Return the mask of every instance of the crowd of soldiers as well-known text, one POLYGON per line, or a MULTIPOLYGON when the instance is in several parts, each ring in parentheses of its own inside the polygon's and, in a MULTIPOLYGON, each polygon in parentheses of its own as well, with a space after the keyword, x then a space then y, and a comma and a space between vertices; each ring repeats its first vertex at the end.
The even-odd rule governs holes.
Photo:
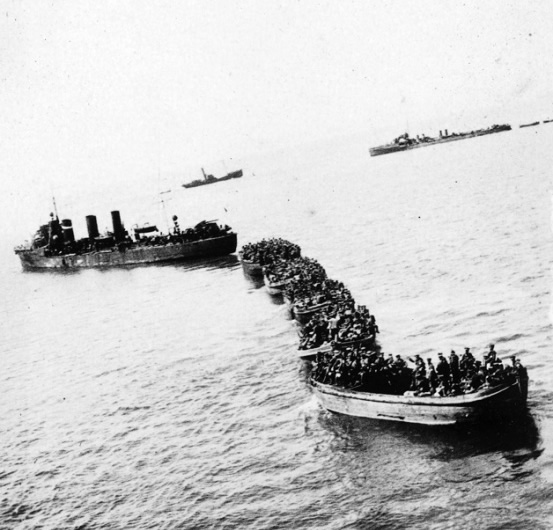
POLYGON ((300 350, 310 350, 328 344, 329 348, 319 348, 312 370, 312 380, 320 383, 372 393, 421 396, 452 396, 475 392, 483 388, 514 382, 518 376, 525 377, 525 369, 515 356, 511 357, 511 363, 506 365, 498 357, 492 344, 481 360, 475 359, 468 346, 460 357, 452 350, 447 359, 439 352, 436 363, 430 358, 423 360, 420 355, 403 358, 399 355, 384 355, 374 340, 379 331, 375 318, 365 306, 356 305, 351 293, 342 282, 329 279, 323 267, 315 260, 303 257, 298 246, 284 240, 272 239, 244 246, 243 258, 256 262, 264 261, 264 272, 272 283, 286 282, 285 297, 292 307, 304 310, 312 308, 317 310, 310 319, 300 330, 300 350))
POLYGON ((241 255, 244 260, 264 266, 283 261, 284 262, 301 257, 301 250, 299 246, 284 239, 280 238, 268 238, 255 243, 248 243, 243 246, 241 250, 241 255))
POLYGON ((477 391, 486 386, 490 387, 514 382, 517 376, 525 377, 525 369, 515 356, 511 356, 511 364, 506 365, 498 358, 493 343, 481 360, 476 360, 468 347, 460 358, 452 349, 448 359, 442 353, 438 353, 438 360, 435 366, 431 358, 427 358, 426 362, 418 355, 404 359, 399 355, 385 355, 379 351, 371 351, 364 347, 352 347, 341 350, 335 349, 326 353, 319 353, 313 368, 312 375, 313 380, 321 383, 373 393, 422 396, 454 396, 477 391))
POLYGON ((340 347, 344 345, 365 342, 369 340, 373 341, 379 331, 375 318, 365 306, 356 306, 352 298, 350 303, 333 303, 311 318, 301 331, 301 337, 299 349, 306 350, 317 348, 327 343, 335 347, 340 347))
POLYGON ((327 276, 325 270, 316 260, 305 257, 298 257, 294 259, 282 259, 275 261, 270 265, 264 266, 264 273, 271 283, 289 283, 295 280, 295 284, 312 285, 325 280, 327 276))

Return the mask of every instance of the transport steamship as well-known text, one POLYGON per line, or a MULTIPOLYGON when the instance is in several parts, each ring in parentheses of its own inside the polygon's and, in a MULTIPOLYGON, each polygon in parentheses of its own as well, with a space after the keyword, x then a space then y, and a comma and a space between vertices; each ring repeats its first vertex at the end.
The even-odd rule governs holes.
POLYGON ((88 237, 75 240, 71 219, 59 220, 58 216, 51 213, 49 222, 38 229, 31 244, 27 246, 15 247, 15 253, 19 256, 23 269, 65 269, 118 266, 144 264, 227 255, 235 252, 237 244, 237 235, 228 226, 219 224, 215 221, 202 221, 192 228, 180 230, 177 216, 173 216, 174 227, 171 234, 162 235, 155 226, 134 227, 132 239, 122 222, 119 211, 111 211, 113 231, 100 236, 96 216, 90 214, 86 218, 88 237))
POLYGON ((208 176, 205 172, 203 168, 202 169, 203 179, 198 179, 182 185, 185 188, 192 188, 209 184, 211 184, 237 178, 241 178, 243 175, 243 171, 239 170, 229 173, 223 177, 217 178, 210 174, 208 176))

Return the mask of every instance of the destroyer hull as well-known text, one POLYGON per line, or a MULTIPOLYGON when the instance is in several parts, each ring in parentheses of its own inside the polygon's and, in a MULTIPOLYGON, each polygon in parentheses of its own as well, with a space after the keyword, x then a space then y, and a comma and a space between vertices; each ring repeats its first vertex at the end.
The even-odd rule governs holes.
POLYGON ((456 141, 488 135, 510 130, 512 130, 510 126, 505 125, 492 130, 488 130, 476 131, 468 133, 462 133, 458 135, 439 138, 434 138, 429 141, 405 145, 391 144, 374 147, 369 149, 370 155, 374 156, 415 149, 456 141))
POLYGON ((313 389, 322 406, 332 412, 358 417, 430 425, 453 425, 502 418, 525 406, 527 386, 517 382, 507 386, 498 387, 475 393, 448 397, 417 397, 364 393, 314 382, 313 389))
POLYGON ((231 233, 223 236, 191 242, 152 246, 132 246, 128 248, 115 248, 80 254, 70 254, 51 256, 45 256, 44 249, 30 250, 21 250, 17 251, 24 269, 32 270, 41 269, 66 269, 91 268, 136 265, 183 260, 226 255, 235 252, 237 245, 237 234, 231 233))

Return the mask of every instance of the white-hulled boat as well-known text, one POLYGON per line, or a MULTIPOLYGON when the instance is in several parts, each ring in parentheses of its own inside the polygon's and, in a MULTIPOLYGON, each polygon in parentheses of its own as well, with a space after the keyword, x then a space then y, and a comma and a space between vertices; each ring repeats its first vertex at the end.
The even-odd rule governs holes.
POLYGON ((523 408, 526 403, 528 380, 518 378, 513 383, 490 387, 471 393, 454 396, 439 397, 431 396, 427 397, 368 393, 343 388, 312 381, 313 390, 324 408, 332 412, 359 417, 429 425, 450 425, 467 423, 507 416, 523 408))
POLYGON ((299 357, 303 360, 309 361, 315 359, 318 353, 326 353, 332 351, 332 346, 330 342, 325 342, 318 347, 307 349, 299 349, 297 350, 299 357))
POLYGON ((330 301, 324 301, 324 302, 314 305, 307 307, 297 307, 294 303, 293 309, 293 313, 295 318, 299 323, 303 325, 308 323, 312 316, 326 308, 330 305, 330 301))

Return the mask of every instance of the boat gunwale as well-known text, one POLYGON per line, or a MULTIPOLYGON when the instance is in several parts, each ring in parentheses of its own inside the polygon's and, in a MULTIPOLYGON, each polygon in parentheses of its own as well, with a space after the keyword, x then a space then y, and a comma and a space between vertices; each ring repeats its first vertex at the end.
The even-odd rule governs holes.
POLYGON ((446 407, 457 406, 462 407, 478 405, 509 391, 514 387, 519 387, 518 380, 513 383, 508 385, 500 385, 477 392, 455 396, 411 396, 374 393, 358 391, 350 389, 336 387, 315 381, 311 381, 311 386, 317 391, 323 394, 332 395, 341 398, 347 398, 371 402, 397 404, 408 405, 446 407))

